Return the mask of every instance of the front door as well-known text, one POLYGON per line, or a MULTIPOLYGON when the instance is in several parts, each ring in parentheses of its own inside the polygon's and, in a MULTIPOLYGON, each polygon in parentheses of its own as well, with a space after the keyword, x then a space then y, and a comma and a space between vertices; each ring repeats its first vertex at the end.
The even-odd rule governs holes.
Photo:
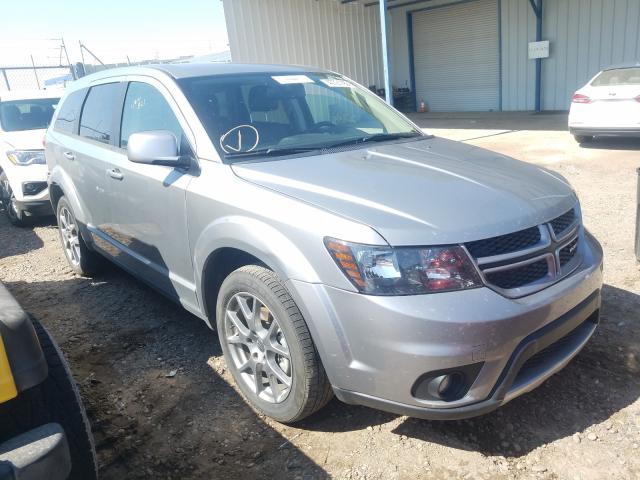
POLYGON ((126 149, 129 136, 134 133, 157 130, 168 130, 174 134, 184 154, 192 154, 191 149, 184 133, 186 122, 181 122, 175 114, 171 97, 163 92, 163 86, 140 82, 129 82, 124 101, 117 154, 112 158, 107 173, 109 184, 111 210, 108 230, 112 242, 119 250, 116 260, 168 295, 180 300, 186 308, 196 307, 194 275, 189 246, 186 209, 186 189, 192 177, 188 170, 165 166, 133 163, 128 160, 126 149))

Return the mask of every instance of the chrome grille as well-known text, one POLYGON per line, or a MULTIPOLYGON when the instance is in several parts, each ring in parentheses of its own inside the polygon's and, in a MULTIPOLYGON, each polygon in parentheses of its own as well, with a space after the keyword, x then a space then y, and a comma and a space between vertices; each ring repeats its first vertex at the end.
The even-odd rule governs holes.
POLYGON ((535 245, 540 242, 541 238, 539 227, 533 227, 521 231, 487 239, 467 243, 466 246, 471 255, 477 258, 499 255, 525 249, 535 245))
POLYGON ((579 237, 580 228, 579 215, 575 208, 543 224, 508 234, 466 243, 465 246, 475 261, 487 285, 505 296, 516 298, 536 292, 556 282, 573 271, 580 264, 579 237))
POLYGON ((564 232, 570 227, 572 226, 576 219, 575 209, 571 209, 571 210, 551 221, 550 224, 556 237, 561 237, 564 232))
POLYGON ((548 264, 546 260, 542 259, 526 265, 514 268, 487 273, 485 276, 490 283, 497 286, 502 289, 511 289, 535 282, 547 276, 549 272, 548 264))

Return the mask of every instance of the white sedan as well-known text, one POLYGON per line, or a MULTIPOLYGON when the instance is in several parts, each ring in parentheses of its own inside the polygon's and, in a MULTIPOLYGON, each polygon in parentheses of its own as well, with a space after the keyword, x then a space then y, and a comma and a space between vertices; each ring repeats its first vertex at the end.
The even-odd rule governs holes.
POLYGON ((47 185, 47 170, 42 143, 45 131, 50 121, 61 94, 60 90, 21 91, 0 92, 0 200, 10 221, 15 225, 24 225, 25 216, 52 214, 47 185))
POLYGON ((586 85, 577 91, 573 96, 569 116, 569 131, 579 143, 591 141, 596 136, 629 136, 640 137, 640 64, 635 64, 611 67, 600 72, 586 85))

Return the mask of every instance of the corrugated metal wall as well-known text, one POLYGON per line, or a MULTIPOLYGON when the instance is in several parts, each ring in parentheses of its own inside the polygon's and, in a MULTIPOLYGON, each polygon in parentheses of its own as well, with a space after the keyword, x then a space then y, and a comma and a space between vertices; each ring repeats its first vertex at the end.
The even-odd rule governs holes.
MULTIPOLYGON (((233 61, 293 63, 325 67, 344 73, 364 85, 383 85, 379 20, 377 5, 364 7, 355 3, 342 5, 336 0, 223 0, 233 61)), ((544 0, 543 39, 551 40, 551 57, 543 60, 542 107, 546 110, 567 110, 573 92, 585 83, 603 67, 617 63, 640 59, 640 0, 544 0)), ((535 62, 528 59, 528 42, 535 40, 535 17, 528 0, 500 0, 501 7, 502 93, 502 110, 533 110, 535 100, 535 62)), ((410 85, 409 48, 407 29, 407 11, 453 3, 459 0, 426 0, 422 2, 390 10, 391 25, 392 81, 395 86, 410 85)))
MULTIPOLYGON (((536 18, 528 0, 501 0, 502 60, 502 105, 504 111, 519 110, 533 110, 535 106, 535 61, 528 59, 528 43, 535 40, 536 30, 536 18)), ((545 0, 545 6, 551 2, 559 0, 545 0)))
POLYGON ((551 41, 551 56, 543 61, 543 88, 542 103, 545 110, 568 109, 572 95, 576 89, 584 84, 603 68, 611 65, 640 59, 640 0, 545 0, 544 7, 543 37, 551 41))
POLYGON ((382 86, 384 82, 382 71, 379 16, 377 8, 365 8, 356 4, 342 4, 333 0, 223 0, 232 59, 236 62, 255 63, 279 63, 315 66, 338 71, 366 86, 373 85, 382 86))

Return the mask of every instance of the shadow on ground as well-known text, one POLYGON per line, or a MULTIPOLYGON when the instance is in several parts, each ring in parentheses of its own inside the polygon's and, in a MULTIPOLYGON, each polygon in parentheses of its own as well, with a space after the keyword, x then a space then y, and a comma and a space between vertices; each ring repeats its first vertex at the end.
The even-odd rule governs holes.
MULTIPOLYGON (((55 217, 38 217, 33 219, 29 218, 25 227, 20 228, 20 233, 19 238, 16 234, 16 227, 11 226, 7 220, 3 218, 0 224, 0 259, 12 256, 24 254, 43 247, 44 243, 36 234, 33 229, 35 227, 43 227, 51 226, 55 227, 55 217)), ((0 206, 0 216, 5 217, 5 213, 1 203, 0 206)))
MULTIPOLYGON (((545 444, 574 434, 603 421, 640 398, 640 333, 637 328, 640 321, 640 295, 607 285, 603 291, 603 312, 601 324, 591 341, 569 366, 551 378, 535 391, 518 398, 495 412, 474 419, 448 422, 407 418, 395 429, 394 433, 453 448, 480 452, 486 455, 522 456, 545 444)), ((351 431, 390 421, 397 416, 362 407, 346 406, 334 400, 327 410, 319 413, 302 424, 301 428, 319 431, 351 431)))

